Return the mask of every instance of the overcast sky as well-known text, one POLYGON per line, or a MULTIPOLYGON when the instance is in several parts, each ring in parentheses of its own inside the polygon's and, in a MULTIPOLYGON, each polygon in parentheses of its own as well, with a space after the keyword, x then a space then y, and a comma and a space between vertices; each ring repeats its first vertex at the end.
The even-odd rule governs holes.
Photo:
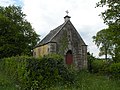
POLYGON ((73 24, 83 39, 88 46, 88 50, 91 54, 92 52, 94 56, 98 57, 99 50, 93 42, 92 37, 92 36, 96 35, 96 33, 102 29, 106 28, 105 24, 103 22, 102 18, 99 16, 98 15, 105 9, 101 8, 95 8, 96 4, 99 0, 0 0, 0 5, 2 6, 15 5, 19 5, 22 7, 23 11, 27 16, 26 19, 31 23, 37 34, 41 35, 41 39, 53 29, 60 25, 64 22, 64 18, 62 18, 66 15, 65 11, 68 10, 69 12, 69 14, 67 15, 71 16, 71 19, 70 19, 73 24))

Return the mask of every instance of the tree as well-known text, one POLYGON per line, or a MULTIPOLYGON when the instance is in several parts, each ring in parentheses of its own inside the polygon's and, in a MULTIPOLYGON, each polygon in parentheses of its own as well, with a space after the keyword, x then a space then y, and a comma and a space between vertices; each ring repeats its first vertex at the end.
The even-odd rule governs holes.
POLYGON ((101 13, 103 18, 104 22, 109 25, 113 23, 115 23, 120 24, 120 1, 118 0, 99 0, 101 1, 97 3, 97 7, 102 7, 106 6, 108 8, 103 12, 101 13))
POLYGON ((22 12, 21 7, 15 6, 1 7, 0 5, 0 58, 7 57, 9 57, 19 55, 31 55, 31 51, 33 48, 33 46, 35 46, 39 39, 39 34, 38 36, 34 30, 31 25, 25 18, 26 15, 22 12))
POLYGON ((107 60, 107 55, 109 54, 110 56, 111 52, 112 47, 111 49, 112 45, 111 43, 113 42, 110 40, 110 37, 108 33, 109 33, 109 29, 104 29, 102 30, 98 32, 97 32, 96 36, 93 36, 93 40, 98 47, 100 47, 100 51, 99 56, 105 55, 105 59, 107 60))
POLYGON ((97 7, 102 7, 106 6, 108 8, 103 12, 101 14, 105 24, 109 26, 108 27, 110 33, 108 35, 112 38, 108 39, 112 41, 112 46, 114 47, 113 51, 113 55, 115 62, 116 60, 120 61, 120 1, 118 0, 99 0, 101 1, 97 3, 97 7))

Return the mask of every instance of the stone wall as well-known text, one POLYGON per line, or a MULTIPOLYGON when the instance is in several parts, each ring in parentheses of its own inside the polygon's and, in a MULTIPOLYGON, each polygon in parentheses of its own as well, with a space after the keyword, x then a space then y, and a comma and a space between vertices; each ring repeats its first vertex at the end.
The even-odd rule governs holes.
POLYGON ((54 41, 57 42, 57 46, 56 51, 57 53, 65 56, 66 52, 69 50, 71 50, 73 54, 73 62, 75 63, 73 63, 77 68, 81 69, 86 68, 87 64, 87 47, 80 36, 76 30, 71 24, 69 21, 68 24, 65 25, 63 29, 59 32, 59 34, 55 36, 54 41))
POLYGON ((33 55, 34 57, 38 57, 46 55, 49 53, 49 44, 46 44, 35 48, 33 51, 33 55))
POLYGON ((87 67, 87 47, 83 40, 75 28, 70 21, 67 21, 65 25, 63 25, 65 26, 60 28, 62 29, 58 30, 59 31, 55 34, 54 38, 51 39, 51 43, 50 41, 48 44, 38 47, 34 49, 34 52, 36 52, 36 57, 46 55, 50 53, 55 53, 65 56, 67 52, 67 51, 71 50, 73 55, 73 63, 75 66, 76 67, 79 69, 86 69, 87 67))

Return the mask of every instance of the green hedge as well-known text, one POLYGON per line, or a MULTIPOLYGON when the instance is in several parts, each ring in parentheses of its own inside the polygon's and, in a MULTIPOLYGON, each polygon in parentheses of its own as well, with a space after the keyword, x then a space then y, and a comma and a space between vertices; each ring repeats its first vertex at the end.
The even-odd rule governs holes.
POLYGON ((1 66, 0 67, 1 70, 11 78, 14 80, 16 85, 23 90, 33 90, 42 89, 42 90, 46 88, 52 87, 57 84, 64 84, 69 85, 74 83, 74 76, 73 72, 66 68, 63 62, 63 58, 61 56, 52 54, 54 55, 48 55, 42 58, 37 58, 22 56, 7 58, 2 59, 0 62, 1 66))
POLYGON ((108 61, 102 60, 93 60, 91 64, 93 74, 94 73, 101 73, 102 74, 106 72, 107 62, 108 61))
POLYGON ((110 76, 110 77, 118 79, 120 79, 120 62, 118 63, 113 63, 109 66, 108 71, 108 72, 110 76))
POLYGON ((26 81, 25 80, 27 76, 26 73, 27 75, 27 70, 26 65, 28 64, 28 60, 32 60, 35 58, 23 56, 20 57, 20 56, 17 57, 5 58, 0 61, 1 66, 0 67, 2 73, 6 74, 6 76, 7 76, 13 80, 17 87, 18 85, 19 89, 21 86, 21 88, 25 86, 26 85, 24 85, 26 81))
POLYGON ((120 79, 120 63, 116 63, 112 62, 108 61, 110 62, 103 60, 93 60, 91 65, 92 69, 92 72, 95 73, 96 73, 108 76, 108 77, 116 79, 120 79))

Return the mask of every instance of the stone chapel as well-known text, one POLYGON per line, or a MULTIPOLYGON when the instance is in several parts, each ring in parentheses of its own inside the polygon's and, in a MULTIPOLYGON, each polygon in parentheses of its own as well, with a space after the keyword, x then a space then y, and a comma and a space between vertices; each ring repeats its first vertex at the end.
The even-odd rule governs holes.
POLYGON ((52 30, 37 44, 33 50, 33 56, 36 57, 42 56, 52 53, 56 53, 64 56, 64 60, 65 64, 71 65, 72 64, 79 69, 86 69, 87 67, 87 46, 83 40, 80 35, 77 31, 73 24, 71 23, 70 19, 71 17, 67 15, 64 18, 64 23, 59 26, 56 28, 52 30))

